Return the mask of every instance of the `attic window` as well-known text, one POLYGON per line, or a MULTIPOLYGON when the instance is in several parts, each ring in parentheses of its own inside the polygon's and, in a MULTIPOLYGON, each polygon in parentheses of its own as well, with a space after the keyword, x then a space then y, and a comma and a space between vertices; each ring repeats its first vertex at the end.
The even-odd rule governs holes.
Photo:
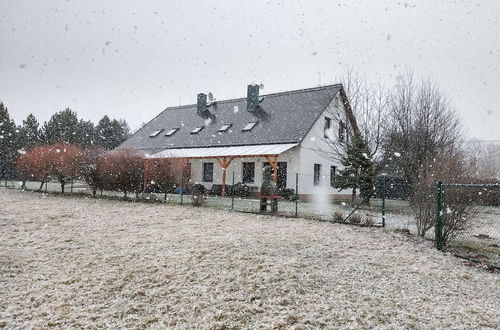
POLYGON ((171 136, 176 133, 179 129, 180 128, 174 128, 170 130, 164 135, 168 137, 169 136, 171 136))
POLYGON ((243 131, 251 131, 253 128, 257 123, 258 122, 251 122, 247 124, 242 130, 243 131))
POLYGON ((224 124, 219 130, 219 132, 225 132, 233 125, 231 124, 224 124))
POLYGON ((203 130, 204 126, 202 126, 194 128, 191 132, 191 134, 197 134, 201 131, 203 130))
POLYGON ((157 136, 162 132, 163 132, 164 129, 160 129, 153 132, 153 133, 148 136, 151 138, 153 138, 157 136))

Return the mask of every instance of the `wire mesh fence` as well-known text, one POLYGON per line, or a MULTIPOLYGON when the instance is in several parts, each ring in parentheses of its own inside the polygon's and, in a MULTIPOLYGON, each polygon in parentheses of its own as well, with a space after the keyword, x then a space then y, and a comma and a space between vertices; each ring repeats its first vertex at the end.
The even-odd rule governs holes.
POLYGON ((435 229, 436 248, 446 250, 463 257, 484 263, 500 268, 500 184, 462 184, 438 182, 436 186, 437 196, 436 201, 437 217, 435 229))
MULTIPOLYGON (((281 189, 276 216, 299 217, 364 226, 379 226, 432 240, 439 249, 443 248, 460 256, 500 267, 500 184, 481 184, 463 185, 445 183, 425 198, 426 205, 417 204, 412 198, 419 188, 398 179, 382 177, 378 178, 369 202, 358 197, 353 200, 350 191, 342 191, 340 195, 337 189, 323 177, 300 173, 288 178, 291 182, 286 186, 295 188, 281 189), (425 205, 430 215, 425 226, 418 219, 425 205)), ((193 194, 190 189, 178 187, 167 193, 152 192, 135 194, 112 191, 97 191, 97 197, 114 198, 195 206, 202 205, 210 208, 250 213, 261 213, 261 202, 254 190, 243 194, 237 192, 237 182, 228 186, 227 196, 220 196, 216 189, 201 196, 193 194)), ((41 186, 40 182, 26 182, 25 189, 50 193, 61 193, 60 183, 48 182, 41 186)), ((70 194, 92 195, 92 190, 83 182, 76 181, 67 183, 65 193, 70 194)), ((22 184, 16 181, 1 182, 3 187, 20 189, 22 184)))

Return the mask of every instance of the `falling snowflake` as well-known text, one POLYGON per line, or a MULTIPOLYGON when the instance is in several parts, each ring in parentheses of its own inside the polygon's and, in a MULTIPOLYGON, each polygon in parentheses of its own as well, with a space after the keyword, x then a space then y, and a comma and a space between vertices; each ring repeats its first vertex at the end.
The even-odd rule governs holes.
POLYGON ((398 152, 394 152, 394 156, 399 157, 402 155, 398 152))
POLYGON ((233 112, 236 113, 239 111, 239 107, 238 106, 234 106, 233 108, 233 112))

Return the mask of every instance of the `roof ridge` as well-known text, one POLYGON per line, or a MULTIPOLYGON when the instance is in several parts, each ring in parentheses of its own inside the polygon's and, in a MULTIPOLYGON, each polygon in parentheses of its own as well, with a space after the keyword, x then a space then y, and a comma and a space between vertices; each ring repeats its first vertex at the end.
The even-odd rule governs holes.
MULTIPOLYGON (((342 85, 341 83, 333 84, 313 87, 287 91, 278 92, 267 94, 259 95, 264 97, 284 95, 288 95, 309 92, 319 90, 336 87, 341 87, 342 85)), ((163 110, 178 110, 195 107, 198 104, 187 104, 183 105, 168 107, 163 110)), ((228 103, 236 101, 246 100, 246 97, 236 98, 217 101, 215 102, 219 103, 228 103)))

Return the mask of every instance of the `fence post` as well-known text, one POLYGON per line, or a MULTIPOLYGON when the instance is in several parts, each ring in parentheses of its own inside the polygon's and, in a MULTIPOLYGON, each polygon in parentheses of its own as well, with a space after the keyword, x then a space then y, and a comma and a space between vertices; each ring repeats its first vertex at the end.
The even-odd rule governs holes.
POLYGON ((298 217, 298 200, 299 196, 298 185, 299 187, 298 182, 299 174, 297 173, 296 172, 296 176, 295 195, 295 217, 298 217))
POLYGON ((232 177, 232 181, 231 198, 231 210, 234 210, 234 197, 235 193, 234 189, 235 181, 235 174, 233 170, 232 177))
POLYGON ((443 183, 441 182, 437 182, 437 194, 436 198, 437 202, 437 212, 436 217, 435 232, 436 248, 441 251, 443 248, 443 215, 444 217, 443 210, 443 183))
POLYGON ((180 205, 183 205, 183 183, 181 178, 181 180, 180 199, 180 205))
POLYGON ((382 176, 382 185, 381 189, 382 197, 382 227, 385 227, 385 208, 386 190, 386 177, 384 176, 382 176))

